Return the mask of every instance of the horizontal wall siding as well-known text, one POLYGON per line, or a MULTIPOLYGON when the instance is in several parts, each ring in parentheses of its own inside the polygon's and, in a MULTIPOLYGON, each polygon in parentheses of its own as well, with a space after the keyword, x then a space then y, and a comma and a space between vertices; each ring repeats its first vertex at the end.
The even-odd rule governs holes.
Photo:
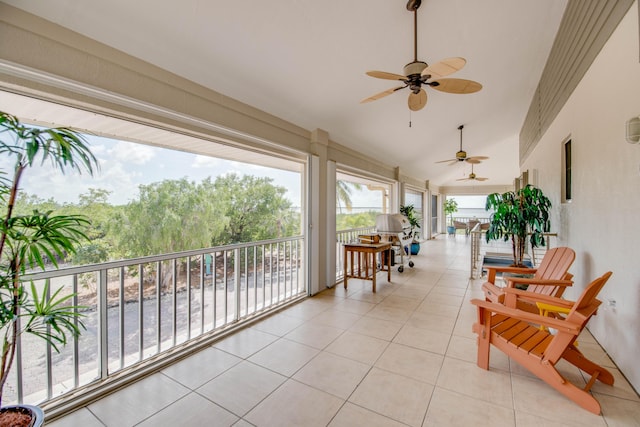
MULTIPOLYGON (((520 133, 519 157, 521 165, 553 121, 581 80, 593 61, 635 0, 570 0, 562 20, 553 46, 520 133)), ((616 74, 614 69, 612 75, 616 74)))

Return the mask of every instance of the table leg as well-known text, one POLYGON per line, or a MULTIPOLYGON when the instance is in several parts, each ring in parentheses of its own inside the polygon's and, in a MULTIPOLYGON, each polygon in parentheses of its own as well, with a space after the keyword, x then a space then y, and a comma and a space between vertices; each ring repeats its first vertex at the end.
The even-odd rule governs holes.
POLYGON ((392 254, 391 249, 389 250, 387 250, 387 257, 386 255, 387 264, 388 282, 392 281, 391 280, 391 258, 392 254))
MULTIPOLYGON (((372 289, 373 293, 376 293, 376 282, 377 270, 375 262, 375 258, 373 259, 372 274, 373 275, 372 280, 373 284, 372 289)), ((371 256, 374 257, 375 257, 375 253, 372 253, 371 256)), ((367 254, 367 259, 369 259, 369 254, 367 254)))
POLYGON ((348 252, 346 245, 344 248, 344 277, 343 281, 344 289, 347 289, 348 273, 348 263, 349 265, 348 252))
POLYGON ((369 254, 365 252, 365 253, 362 254, 362 256, 364 260, 364 269, 365 273, 364 274, 364 278, 366 279, 368 278, 370 266, 369 265, 369 258, 370 258, 369 254))

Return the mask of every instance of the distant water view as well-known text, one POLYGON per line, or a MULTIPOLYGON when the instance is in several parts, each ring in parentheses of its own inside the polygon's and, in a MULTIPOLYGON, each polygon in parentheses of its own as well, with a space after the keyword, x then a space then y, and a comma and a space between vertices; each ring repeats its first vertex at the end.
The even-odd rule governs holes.
MULTIPOLYGON (((453 214, 453 218, 470 218, 474 217, 481 218, 489 218, 491 212, 487 211, 483 208, 458 208, 457 212, 453 214)), ((352 214, 367 212, 381 212, 380 207, 354 207, 349 211, 345 208, 342 209, 342 213, 338 208, 337 213, 352 214)))
POLYGON ((474 208, 458 208, 457 212, 453 214, 453 218, 470 218, 474 217, 481 218, 489 218, 491 213, 491 212, 484 209, 474 208))

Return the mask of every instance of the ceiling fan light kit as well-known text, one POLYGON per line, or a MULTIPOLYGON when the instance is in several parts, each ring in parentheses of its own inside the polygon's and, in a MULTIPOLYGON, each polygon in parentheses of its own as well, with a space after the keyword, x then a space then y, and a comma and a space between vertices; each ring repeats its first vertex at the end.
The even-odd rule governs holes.
POLYGON ((481 84, 471 80, 452 78, 442 78, 462 69, 466 63, 466 59, 459 57, 447 58, 430 66, 425 62, 417 60, 417 11, 421 4, 421 0, 409 0, 406 6, 409 11, 414 13, 414 60, 406 65, 403 70, 404 75, 380 71, 367 71, 367 75, 376 78, 401 81, 404 85, 387 90, 364 99, 360 103, 365 103, 377 100, 407 87, 411 90, 408 101, 408 105, 411 111, 419 111, 427 104, 427 95, 422 85, 429 86, 442 92, 457 94, 468 94, 477 92, 483 88, 481 84))

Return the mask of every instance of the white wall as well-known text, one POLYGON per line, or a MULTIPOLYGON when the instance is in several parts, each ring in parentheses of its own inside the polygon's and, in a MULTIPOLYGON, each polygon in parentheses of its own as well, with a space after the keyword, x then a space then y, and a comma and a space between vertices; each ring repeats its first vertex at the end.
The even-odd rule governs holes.
POLYGON ((567 292, 567 298, 575 298, 592 279, 610 270, 614 273, 599 296, 604 303, 588 327, 636 390, 640 390, 640 364, 637 359, 640 348, 640 144, 632 145, 625 142, 625 121, 640 114, 640 73, 638 11, 636 2, 596 59, 588 72, 538 145, 522 165, 522 170, 537 170, 538 186, 551 198, 553 205, 552 231, 559 232, 559 243, 574 248, 578 256, 571 270, 575 275, 575 287, 567 292), (561 204, 562 144, 569 136, 572 140, 573 195, 571 203, 561 204), (616 307, 608 305, 608 300, 616 300, 616 307))

